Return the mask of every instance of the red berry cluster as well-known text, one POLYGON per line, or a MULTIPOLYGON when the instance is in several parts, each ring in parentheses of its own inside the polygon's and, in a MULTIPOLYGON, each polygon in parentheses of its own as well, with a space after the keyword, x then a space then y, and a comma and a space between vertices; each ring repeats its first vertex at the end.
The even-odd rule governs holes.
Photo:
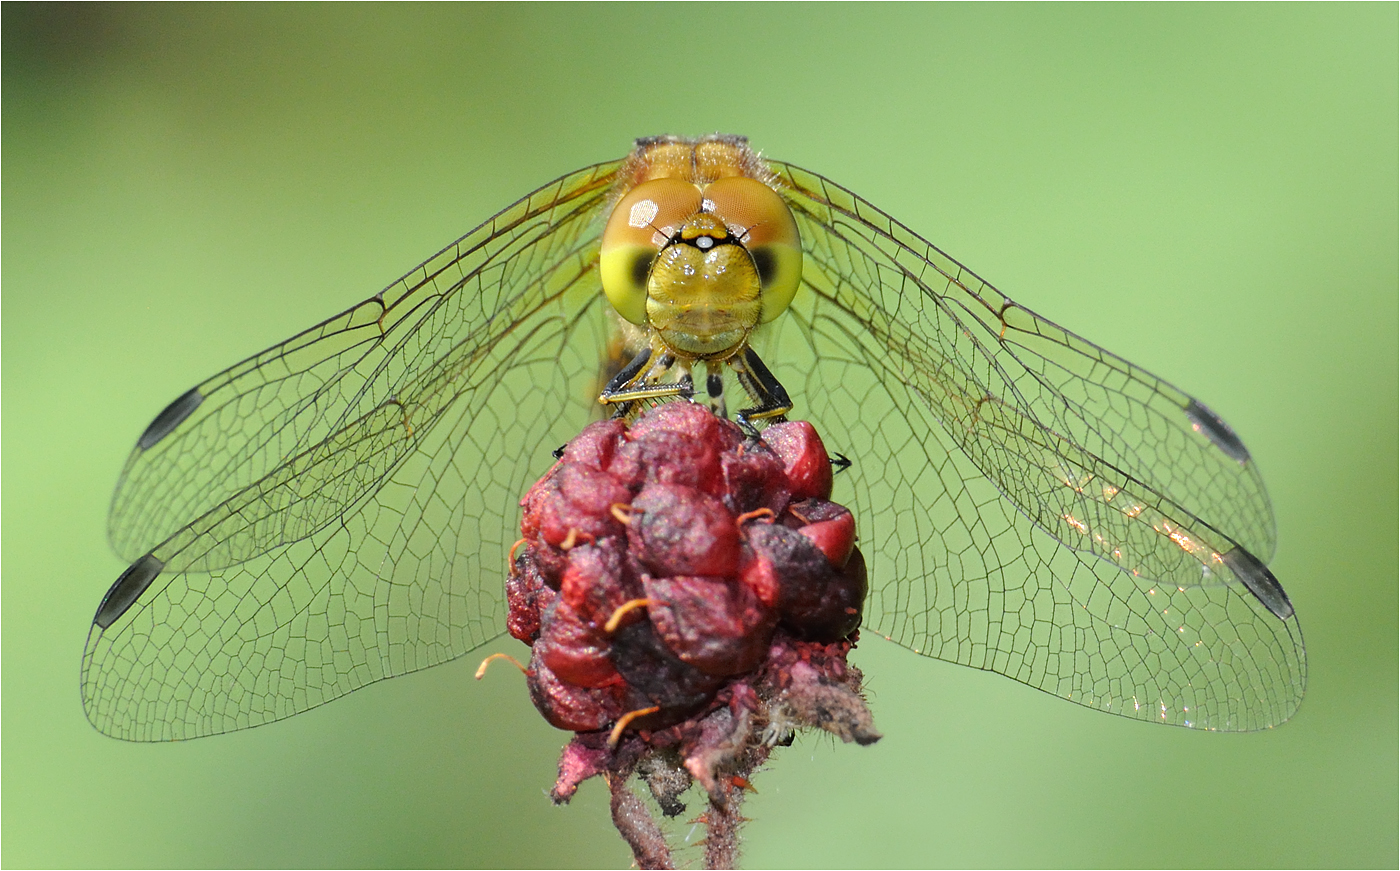
POLYGON ((855 544, 855 522, 849 510, 829 501, 833 476, 829 458, 815 430, 807 422, 775 423, 753 440, 734 424, 691 402, 669 402, 649 412, 630 426, 619 419, 592 424, 564 448, 561 459, 522 499, 524 548, 519 548, 507 585, 510 634, 533 647, 527 680, 534 703, 549 722, 561 729, 587 733, 621 725, 630 730, 663 730, 733 701, 738 684, 783 686, 791 663, 829 660, 821 645, 842 643, 834 668, 844 668, 845 641, 858 629, 866 587, 865 563, 855 544), (782 665, 783 675, 755 681, 754 676, 782 665))

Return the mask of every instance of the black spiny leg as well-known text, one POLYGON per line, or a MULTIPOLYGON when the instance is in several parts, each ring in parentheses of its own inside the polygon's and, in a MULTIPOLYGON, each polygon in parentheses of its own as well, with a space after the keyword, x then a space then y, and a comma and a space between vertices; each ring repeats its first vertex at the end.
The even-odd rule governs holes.
POLYGON ((622 417, 630 413, 637 401, 648 399, 659 399, 674 396, 690 397, 693 393, 693 382, 688 376, 677 382, 659 383, 658 379, 664 376, 676 362, 675 356, 669 353, 662 353, 652 362, 652 349, 645 348, 605 386, 599 397, 599 402, 608 405, 615 405, 614 417, 622 417))
POLYGON ((652 351, 649 346, 640 352, 608 382, 600 393, 599 402, 603 404, 619 403, 614 412, 614 417, 620 417, 626 415, 631 409, 631 403, 611 398, 621 393, 626 385, 635 380, 650 359, 652 351))
POLYGON ((746 347, 742 353, 728 360, 743 387, 760 403, 753 407, 740 410, 736 416, 737 423, 752 435, 757 432, 751 421, 758 419, 780 422, 793 405, 786 391, 768 369, 751 347, 746 347))

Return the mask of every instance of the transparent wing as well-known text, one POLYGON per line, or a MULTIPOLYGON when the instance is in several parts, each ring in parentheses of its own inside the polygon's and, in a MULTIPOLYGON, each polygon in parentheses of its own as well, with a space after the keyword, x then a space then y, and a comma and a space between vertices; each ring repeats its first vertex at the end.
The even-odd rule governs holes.
POLYGON ((806 253, 804 288, 761 352, 793 396, 800 414, 811 414, 831 446, 857 459, 848 477, 872 574, 865 626, 923 654, 1000 673, 1088 706, 1142 719, 1214 729, 1247 730, 1278 724, 1297 709, 1306 679, 1302 636, 1282 588, 1263 565, 1274 548, 1273 518, 1260 478, 1241 441, 1208 408, 1155 377, 1017 305, 894 220, 827 179, 774 162, 798 219, 806 253))
POLYGON ((249 727, 299 713, 371 682, 452 659, 502 632, 505 614, 501 582, 524 488, 553 462, 548 447, 564 443, 596 414, 597 376, 609 329, 596 278, 599 219, 618 164, 582 169, 527 196, 364 303, 215 376, 172 403, 143 434, 124 471, 109 518, 112 542, 133 564, 103 599, 85 648, 82 683, 85 711, 100 731, 129 740, 180 739, 249 727))

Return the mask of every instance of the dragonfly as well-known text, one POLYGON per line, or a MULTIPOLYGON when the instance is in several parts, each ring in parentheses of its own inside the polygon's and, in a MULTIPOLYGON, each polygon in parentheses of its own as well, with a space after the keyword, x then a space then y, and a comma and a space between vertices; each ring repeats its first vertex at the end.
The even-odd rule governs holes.
POLYGON ((257 726, 304 712, 369 684, 462 657, 505 631, 504 577, 525 488, 553 463, 551 452, 590 422, 649 401, 690 398, 701 365, 713 400, 736 381, 753 405, 737 415, 749 430, 789 414, 812 420, 827 443, 851 458, 834 496, 853 509, 870 579, 863 629, 927 657, 990 671, 1096 710, 1139 720, 1210 730, 1249 731, 1281 725, 1299 707, 1307 679, 1304 641, 1292 603, 1267 565, 1276 552, 1275 520, 1259 470, 1239 435, 1202 401, 1017 303, 870 202, 823 176, 752 151, 743 136, 641 138, 627 156, 582 168, 532 191, 368 299, 203 381, 171 402, 139 436, 113 496, 107 533, 128 567, 101 599, 82 655, 81 692, 86 716, 101 733, 132 741, 180 740, 257 726), (645 284, 666 257, 720 245, 777 289, 715 345, 677 347, 648 316, 645 284), (691 186, 690 218, 669 224, 636 185, 664 151, 691 186), (727 223, 708 195, 734 174, 763 188, 772 217, 727 223))

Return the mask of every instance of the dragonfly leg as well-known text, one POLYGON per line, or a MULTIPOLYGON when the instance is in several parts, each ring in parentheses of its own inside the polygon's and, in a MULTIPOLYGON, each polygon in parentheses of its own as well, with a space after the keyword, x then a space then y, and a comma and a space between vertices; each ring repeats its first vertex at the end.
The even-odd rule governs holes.
POLYGON ((677 359, 673 354, 664 352, 654 358, 650 347, 644 349, 605 386, 599 396, 599 403, 615 406, 614 417, 622 417, 632 412, 638 401, 681 396, 688 399, 693 395, 694 387, 688 364, 681 364, 679 380, 662 383, 660 379, 677 366, 677 359))
POLYGON ((727 418, 727 408, 724 395, 724 381, 721 367, 719 363, 714 361, 708 361, 706 365, 706 392, 710 408, 715 415, 722 418, 727 418))
POLYGON ((737 423, 747 431, 754 431, 752 420, 767 420, 779 423, 794 406, 785 389, 761 360, 751 347, 745 347, 741 353, 737 354, 728 361, 745 390, 757 401, 758 405, 740 410, 736 416, 737 423))

